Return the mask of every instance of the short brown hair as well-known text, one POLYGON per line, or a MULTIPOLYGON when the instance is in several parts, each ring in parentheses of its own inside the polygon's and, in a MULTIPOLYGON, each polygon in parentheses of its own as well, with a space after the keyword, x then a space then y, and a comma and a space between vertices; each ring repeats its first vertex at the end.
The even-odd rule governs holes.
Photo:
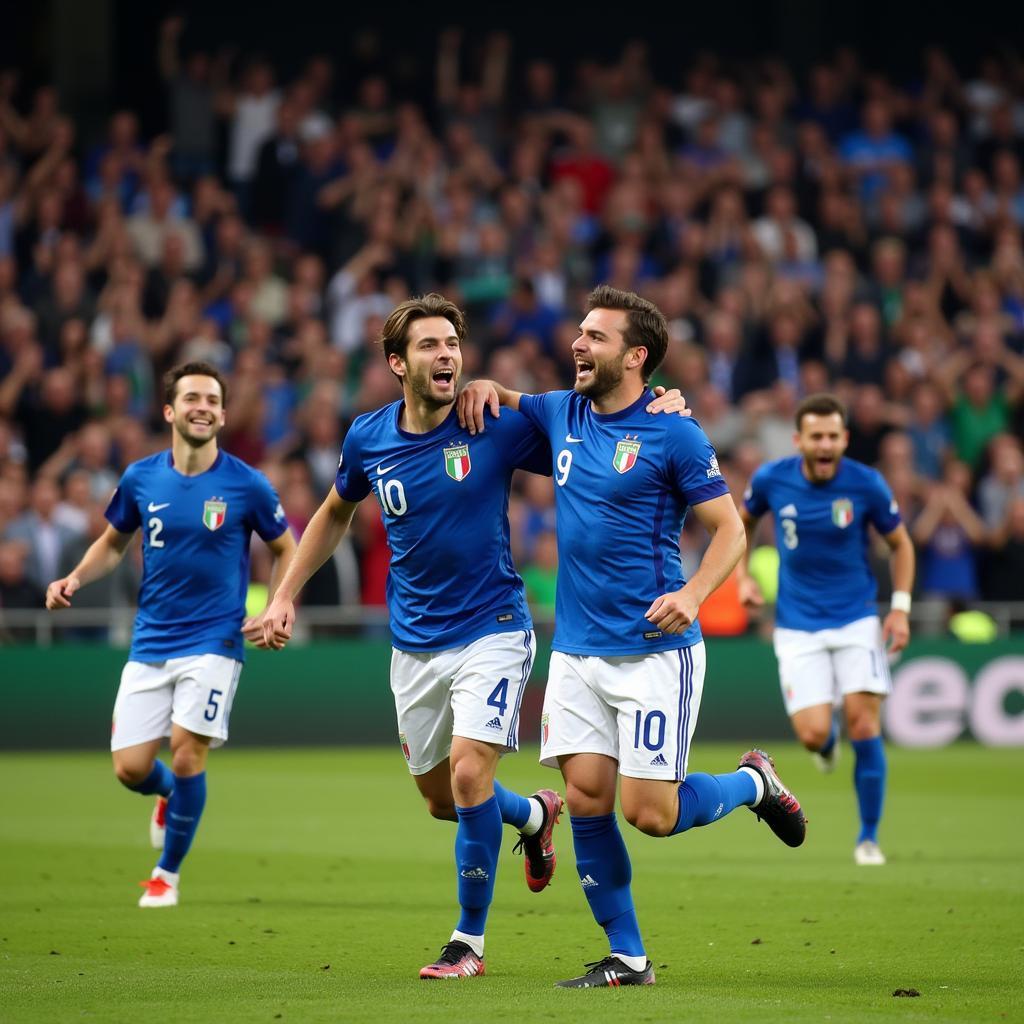
POLYGON ((408 344, 408 331, 411 324, 417 320, 432 317, 443 317, 452 323, 460 343, 465 339, 466 323, 464 315, 455 303, 438 293, 429 293, 424 295, 411 298, 399 304, 388 317, 382 329, 381 342, 385 355, 388 359, 393 353, 404 359, 408 344))
POLYGON ((627 324, 622 336, 627 348, 643 346, 647 349, 647 355, 641 370, 644 382, 649 381, 654 372, 664 359, 668 345, 668 329, 665 317, 653 303, 632 292, 623 291, 608 285, 599 285, 588 295, 586 308, 588 312, 598 308, 624 311, 627 315, 627 324))
POLYGON ((217 381, 220 387, 223 407, 227 405, 227 386, 219 370, 210 363, 203 361, 196 361, 183 364, 173 368, 164 375, 163 382, 165 404, 172 405, 176 396, 176 390, 178 382, 183 377, 193 375, 209 377, 217 381))
POLYGON ((847 410, 843 402, 836 396, 828 393, 818 393, 806 397, 799 404, 795 412, 795 424, 797 431, 801 430, 802 420, 805 415, 816 415, 825 416, 836 414, 840 416, 844 429, 848 424, 848 417, 847 410))

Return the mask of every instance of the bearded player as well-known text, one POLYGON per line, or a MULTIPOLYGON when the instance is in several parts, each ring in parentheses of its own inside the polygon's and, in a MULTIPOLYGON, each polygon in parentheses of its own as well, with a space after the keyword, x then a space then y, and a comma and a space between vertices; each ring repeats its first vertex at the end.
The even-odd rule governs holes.
MULTIPOLYGON (((881 866, 886 860, 877 840, 886 786, 887 764, 881 736, 881 705, 891 686, 887 654, 902 651, 910 640, 909 619, 915 564, 913 544, 901 519, 896 501, 880 473, 844 456, 849 439, 845 406, 831 394, 817 394, 804 399, 796 409, 794 443, 799 454, 767 463, 754 472, 741 513, 750 542, 759 517, 769 510, 773 515, 780 566, 774 645, 785 706, 797 736, 824 772, 834 771, 840 751, 833 707, 840 704, 855 759, 853 778, 861 819, 853 856, 858 866, 881 866), (889 547, 893 591, 890 610, 882 623, 876 611, 876 581, 868 563, 871 525, 889 547)), ((744 559, 740 596, 749 605, 763 604, 762 592, 746 570, 744 559)))

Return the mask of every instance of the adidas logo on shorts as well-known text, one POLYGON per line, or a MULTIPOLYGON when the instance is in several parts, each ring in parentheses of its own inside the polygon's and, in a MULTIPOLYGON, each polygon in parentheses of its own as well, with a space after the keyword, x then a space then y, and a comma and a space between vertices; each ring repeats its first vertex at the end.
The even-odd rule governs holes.
POLYGON ((652 766, 665 767, 667 766, 667 762, 663 755, 659 753, 650 763, 652 766))
POLYGON ((503 729, 502 723, 499 717, 496 717, 486 723, 485 727, 487 728, 499 730, 499 731, 503 729))

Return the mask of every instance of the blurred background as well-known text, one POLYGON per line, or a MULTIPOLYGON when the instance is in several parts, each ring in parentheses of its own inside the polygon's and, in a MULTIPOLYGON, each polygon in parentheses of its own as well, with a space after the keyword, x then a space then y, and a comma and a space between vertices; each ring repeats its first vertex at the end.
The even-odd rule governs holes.
MULTIPOLYGON (((47 743, 91 744, 124 659, 139 571, 138 549, 58 620, 40 610, 46 582, 67 573, 105 524, 102 512, 124 466, 168 444, 158 384, 163 371, 188 358, 214 361, 231 381, 222 447, 267 472, 298 535, 332 483, 341 441, 352 418, 400 396, 376 342, 383 319, 408 294, 440 289, 469 310, 466 370, 529 392, 572 385, 571 343, 586 293, 599 281, 643 293, 667 313, 672 345, 656 382, 681 388, 715 445, 737 501, 758 464, 792 452, 792 410, 805 393, 834 389, 851 407, 851 456, 882 470, 897 496, 920 557, 911 649, 898 671, 886 728, 900 742, 933 746, 969 733, 990 743, 1024 743, 1024 179, 1024 44, 977 4, 965 12, 910 4, 731 3, 665 11, 651 2, 630 3, 627 14, 528 4, 328 7, 303 0, 266 6, 48 0, 0 13, 0 643, 6 701, 27 723, 10 745, 44 742, 31 719, 45 703, 47 743)), ((251 742, 391 738, 384 586, 389 554, 376 504, 361 505, 351 536, 303 593, 303 650, 251 657, 234 735, 251 742), (280 708, 281 671, 298 699, 280 708), (368 705, 352 715, 351 694, 368 705)), ((731 736, 752 723, 787 736, 769 643, 771 612, 750 620, 730 580, 701 612, 714 645, 701 734, 731 736)), ((510 510, 514 551, 543 635, 550 627, 557 570, 551 481, 520 474, 510 510)), ((770 595, 775 571, 770 523, 764 524, 753 565, 770 595)), ((691 526, 682 537, 688 568, 696 564, 706 538, 691 526)), ((269 566, 259 543, 254 548, 254 609, 269 566)), ((877 553, 882 601, 889 589, 884 546, 877 553)))

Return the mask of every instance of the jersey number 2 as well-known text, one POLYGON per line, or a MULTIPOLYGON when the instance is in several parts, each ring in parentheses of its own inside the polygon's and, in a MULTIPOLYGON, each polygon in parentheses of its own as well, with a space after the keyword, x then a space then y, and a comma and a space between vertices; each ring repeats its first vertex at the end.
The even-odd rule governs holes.
POLYGON ((165 541, 159 538, 164 526, 163 521, 155 516, 149 520, 147 525, 149 530, 149 546, 152 548, 161 548, 165 546, 165 541))

